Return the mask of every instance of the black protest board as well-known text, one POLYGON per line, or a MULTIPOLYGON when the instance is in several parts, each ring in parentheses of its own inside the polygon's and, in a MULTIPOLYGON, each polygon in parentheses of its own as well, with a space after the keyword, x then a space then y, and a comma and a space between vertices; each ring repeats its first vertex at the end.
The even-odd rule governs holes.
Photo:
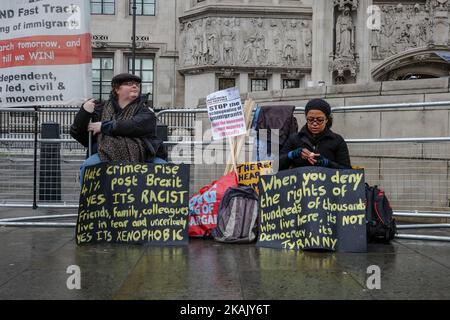
POLYGON ((343 252, 367 252, 365 206, 365 183, 363 170, 340 170, 318 167, 302 167, 279 172, 275 175, 269 176, 262 176, 259 184, 260 196, 259 233, 257 246, 274 248, 299 250, 320 249, 343 252))
POLYGON ((147 243, 153 245, 187 245, 188 239, 189 168, 187 165, 137 163, 118 163, 110 162, 87 167, 84 177, 84 184, 81 190, 78 217, 76 229, 76 244, 107 242, 105 243, 127 243, 134 244, 147 243))

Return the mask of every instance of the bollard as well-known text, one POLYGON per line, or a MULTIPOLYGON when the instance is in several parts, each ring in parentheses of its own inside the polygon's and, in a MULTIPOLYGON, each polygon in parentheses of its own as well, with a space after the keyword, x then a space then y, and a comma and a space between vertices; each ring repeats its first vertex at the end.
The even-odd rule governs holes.
POLYGON ((162 123, 158 121, 157 124, 156 133, 157 137, 163 141, 168 141, 168 127, 167 125, 162 123))
MULTIPOLYGON (((41 201, 52 202, 61 201, 61 175, 60 152, 60 142, 48 142, 42 141, 40 149, 40 162, 39 185, 39 200, 41 201)), ((41 123, 41 139, 60 139, 59 130, 59 124, 53 122, 41 123)))

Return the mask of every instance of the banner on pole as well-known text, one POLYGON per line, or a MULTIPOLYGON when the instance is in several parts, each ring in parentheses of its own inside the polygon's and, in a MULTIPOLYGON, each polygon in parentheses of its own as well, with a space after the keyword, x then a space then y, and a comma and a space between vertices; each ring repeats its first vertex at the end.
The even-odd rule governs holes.
POLYGON ((214 140, 219 140, 228 137, 232 137, 242 135, 246 133, 246 125, 239 91, 236 87, 220 91, 208 95, 206 101, 208 111, 208 115, 211 122, 212 134, 214 140))
POLYGON ((38 1, 22 0, 2 0, 2 5, 0 9, 0 107, 67 105, 78 104, 91 96, 91 64, 92 60, 91 45, 89 0, 42 0, 38 1))

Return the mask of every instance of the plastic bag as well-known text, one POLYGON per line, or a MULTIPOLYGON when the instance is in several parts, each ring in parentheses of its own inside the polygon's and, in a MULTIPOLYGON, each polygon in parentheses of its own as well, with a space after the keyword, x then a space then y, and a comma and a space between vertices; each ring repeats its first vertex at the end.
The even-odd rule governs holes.
POLYGON ((198 193, 194 194, 189 201, 189 237, 206 237, 210 236, 211 232, 217 225, 217 220, 220 202, 227 189, 231 187, 237 187, 238 181, 236 173, 233 171, 228 174, 213 182, 211 184, 200 189, 198 193))

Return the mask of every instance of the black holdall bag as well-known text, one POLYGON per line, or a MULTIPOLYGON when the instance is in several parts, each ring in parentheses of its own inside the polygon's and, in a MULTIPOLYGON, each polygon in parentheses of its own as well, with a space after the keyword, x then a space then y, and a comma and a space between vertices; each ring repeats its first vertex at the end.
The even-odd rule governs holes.
POLYGON ((248 186, 243 186, 239 185, 238 187, 232 187, 227 189, 221 201, 219 210, 217 226, 212 232, 212 235, 215 241, 226 243, 251 243, 257 240, 257 228, 259 208, 258 203, 258 196, 255 190, 248 186))
POLYGON ((384 191, 376 186, 369 186, 366 182, 366 209, 367 231, 367 238, 368 242, 381 241, 389 243, 394 238, 397 231, 395 219, 393 217, 393 211, 386 196, 384 191))

